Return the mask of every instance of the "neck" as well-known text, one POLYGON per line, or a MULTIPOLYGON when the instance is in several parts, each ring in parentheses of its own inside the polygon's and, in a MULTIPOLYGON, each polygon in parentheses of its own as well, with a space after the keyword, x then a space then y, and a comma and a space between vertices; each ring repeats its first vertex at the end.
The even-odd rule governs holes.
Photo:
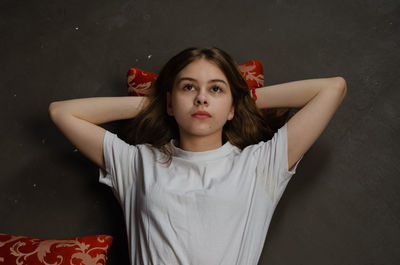
POLYGON ((207 136, 195 136, 183 135, 181 134, 179 142, 179 147, 185 151, 196 152, 208 151, 216 149, 221 147, 222 145, 222 134, 219 134, 207 136))

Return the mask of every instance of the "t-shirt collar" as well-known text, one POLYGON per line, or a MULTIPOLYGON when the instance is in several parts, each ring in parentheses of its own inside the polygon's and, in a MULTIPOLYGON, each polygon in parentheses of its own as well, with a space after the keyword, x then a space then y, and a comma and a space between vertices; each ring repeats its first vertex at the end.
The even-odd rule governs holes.
POLYGON ((231 154, 234 147, 229 141, 228 141, 220 147, 216 149, 205 151, 197 152, 187 151, 180 148, 176 146, 176 141, 175 139, 171 139, 170 143, 172 147, 174 152, 173 156, 178 157, 184 159, 200 161, 201 160, 213 160, 217 158, 227 156, 225 155, 231 154))

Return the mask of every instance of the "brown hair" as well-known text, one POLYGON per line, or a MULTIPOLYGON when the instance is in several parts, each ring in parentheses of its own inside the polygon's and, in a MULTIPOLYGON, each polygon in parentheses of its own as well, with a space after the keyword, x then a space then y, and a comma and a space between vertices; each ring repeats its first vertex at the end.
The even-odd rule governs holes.
POLYGON ((246 82, 238 69, 237 63, 225 52, 217 48, 214 47, 210 48, 189 48, 184 50, 170 59, 165 65, 160 72, 149 95, 149 105, 144 109, 133 119, 128 121, 124 129, 123 137, 125 141, 131 144, 148 144, 159 149, 168 157, 169 162, 172 157, 172 151, 166 145, 172 139, 179 140, 179 127, 174 117, 168 115, 166 111, 167 98, 166 94, 172 90, 176 77, 181 70, 192 62, 202 58, 209 60, 217 65, 226 76, 230 86, 233 99, 233 104, 235 108, 235 114, 232 120, 228 120, 223 128, 222 139, 223 143, 227 141, 241 149, 245 148, 246 146, 270 139, 273 135, 273 131, 261 112, 256 106, 254 100, 250 95, 248 86, 246 82))

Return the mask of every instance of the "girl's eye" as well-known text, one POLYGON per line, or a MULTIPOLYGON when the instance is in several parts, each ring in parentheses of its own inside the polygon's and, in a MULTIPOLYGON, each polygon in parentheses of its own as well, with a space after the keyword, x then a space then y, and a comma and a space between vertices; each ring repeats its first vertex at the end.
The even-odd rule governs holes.
POLYGON ((217 93, 222 92, 222 89, 218 86, 213 86, 211 90, 213 90, 211 91, 217 93))
POLYGON ((194 86, 190 84, 186 84, 183 88, 185 89, 183 90, 187 90, 190 91, 194 89, 194 86))

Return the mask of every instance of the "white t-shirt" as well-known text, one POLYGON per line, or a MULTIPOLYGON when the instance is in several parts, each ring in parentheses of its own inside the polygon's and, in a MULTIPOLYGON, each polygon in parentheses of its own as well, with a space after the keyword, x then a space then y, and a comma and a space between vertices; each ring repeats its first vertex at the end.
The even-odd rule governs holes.
POLYGON ((188 152, 174 146, 172 140, 174 155, 170 165, 155 161, 166 159, 159 150, 147 145, 129 145, 110 132, 106 132, 103 146, 106 170, 100 169, 100 181, 112 188, 124 211, 132 265, 256 265, 260 257, 271 218, 278 202, 291 177, 295 172, 300 159, 291 170, 288 169, 287 142, 286 123, 270 140, 246 147, 242 151, 228 142, 218 149, 202 152, 188 152))

